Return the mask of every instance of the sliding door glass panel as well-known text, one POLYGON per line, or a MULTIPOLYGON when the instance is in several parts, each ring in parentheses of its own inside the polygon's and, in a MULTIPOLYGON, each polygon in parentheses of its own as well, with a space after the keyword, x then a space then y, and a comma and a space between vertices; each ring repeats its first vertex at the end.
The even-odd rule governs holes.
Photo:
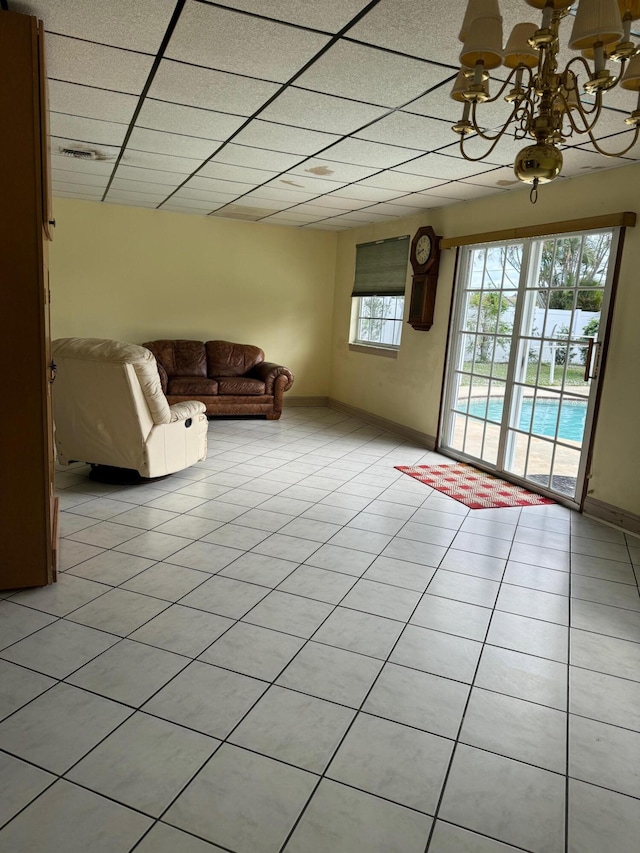
POLYGON ((608 302, 617 232, 609 230, 494 245, 469 247, 462 252, 455 309, 452 321, 452 346, 446 385, 440 443, 442 448, 518 478, 573 501, 581 494, 585 463, 583 451, 593 418, 594 378, 597 372, 608 302))

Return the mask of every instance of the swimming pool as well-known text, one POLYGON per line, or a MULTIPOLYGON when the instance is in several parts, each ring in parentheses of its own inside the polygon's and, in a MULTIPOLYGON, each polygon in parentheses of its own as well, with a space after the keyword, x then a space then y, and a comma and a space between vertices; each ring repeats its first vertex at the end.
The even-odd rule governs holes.
MULTIPOLYGON (((531 421, 533 402, 533 398, 525 398, 522 402, 521 414, 519 424, 520 429, 539 435, 554 437, 558 417, 559 401, 555 399, 537 399, 532 425, 531 421)), ((586 418, 587 401, 569 401, 565 400, 562 405, 558 431, 558 438, 577 442, 581 442, 583 438, 586 418)), ((502 419, 503 409, 503 398, 494 397, 489 399, 487 410, 485 415, 486 399, 470 400, 468 407, 468 414, 487 419, 493 422, 500 423, 502 419)), ((457 408, 461 410, 466 408, 466 402, 457 408)))

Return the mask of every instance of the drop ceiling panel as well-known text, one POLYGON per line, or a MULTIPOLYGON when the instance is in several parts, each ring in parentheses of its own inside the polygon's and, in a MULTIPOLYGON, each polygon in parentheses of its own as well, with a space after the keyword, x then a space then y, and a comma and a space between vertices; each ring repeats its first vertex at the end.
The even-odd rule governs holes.
POLYGON ((258 185, 272 179, 277 175, 277 171, 272 171, 242 167, 218 162, 211 161, 201 168, 198 176, 232 180, 237 181, 251 183, 258 185))
POLYGON ((330 217, 334 214, 340 214, 344 211, 338 207, 324 207, 315 203, 315 200, 298 206, 294 209, 300 213, 315 214, 322 218, 330 217))
POLYGON ((367 223, 367 219, 348 214, 330 218, 330 219, 322 221, 324 225, 333 226, 343 229, 353 228, 367 223))
POLYGON ((452 198, 442 195, 438 195, 438 189, 437 189, 416 195, 424 198, 424 206, 422 209, 427 209, 449 205, 456 202, 452 198))
POLYGON ((190 188, 199 189, 210 193, 217 192, 234 195, 242 194, 248 191, 257 185, 256 183, 243 183, 235 181, 203 177, 201 172, 199 175, 191 179, 185 184, 185 188, 190 188))
MULTIPOLYGON (((114 177, 109 191, 126 191, 157 196, 158 195, 165 199, 178 185, 178 181, 174 185, 135 180, 119 177, 114 177)), ((119 169, 117 174, 120 175, 121 170, 119 169)))
POLYGON ((57 189, 54 191, 52 187, 52 194, 54 198, 67 198, 80 199, 90 201, 100 202, 100 198, 87 192, 83 192, 81 189, 70 191, 72 190, 65 190, 57 189))
POLYGON ((273 200, 274 201, 280 201, 292 205, 315 198, 315 194, 311 192, 304 192, 287 189, 270 185, 257 188, 251 191, 247 197, 253 197, 273 200))
POLYGON ((313 203, 318 206, 330 208, 338 208, 344 211, 351 211, 370 206, 371 200, 360 200, 336 196, 335 194, 331 193, 313 200, 313 203))
POLYGON ((229 9, 224 9, 188 0, 169 43, 166 53, 167 57, 185 62, 277 82, 285 82, 317 53, 329 40, 328 36, 279 23, 245 15, 229 9))
POLYGON ((266 102, 280 88, 277 84, 175 62, 165 59, 160 64, 149 91, 149 97, 171 102, 241 115, 250 116, 266 102))
POLYGON ((319 218, 316 216, 305 214, 300 214, 287 210, 280 213, 273 214, 268 218, 270 222, 275 222, 282 221, 293 222, 301 224, 305 224, 314 222, 319 218))
POLYGON ((207 139, 201 139, 193 137, 135 127, 131 135, 127 147, 127 153, 134 150, 190 158, 201 161, 208 158, 216 149, 220 143, 207 139))
POLYGON ((341 40, 334 45, 295 81, 297 86, 387 107, 398 107, 417 97, 452 73, 427 63, 341 40))
POLYGON ((483 162, 469 162, 459 157, 447 156, 442 154, 430 153, 402 165, 397 171, 418 175, 424 175, 428 177, 453 180, 460 179, 485 172, 495 167, 483 162))
POLYGON ((522 189, 523 185, 515 176, 512 165, 492 170, 482 174, 469 177, 465 182, 492 188, 498 188, 507 190, 522 189))
POLYGON ((246 117, 233 115, 200 108, 182 105, 146 98, 138 115, 136 125, 139 127, 213 140, 226 140, 246 121, 246 117))
POLYGON ((378 222, 391 221, 394 217, 387 214, 382 214, 371 210, 370 208, 360 210, 353 214, 347 214, 341 217, 340 217, 343 221, 364 222, 378 222))
POLYGON ((360 184, 353 184, 336 191, 332 195, 333 198, 340 198, 362 200, 370 203, 386 201, 395 198, 400 194, 399 191, 367 186, 360 184))
POLYGON ((75 174, 86 174, 98 177, 108 177, 113 170, 113 161, 108 160, 104 161, 94 160, 82 160, 71 157, 53 153, 56 150, 52 143, 52 151, 51 162, 52 170, 57 169, 63 171, 69 171, 75 174))
POLYGON ((261 114, 261 118, 291 125, 344 135, 348 134, 384 115, 386 108, 363 103, 294 87, 290 87, 280 94, 261 114))
POLYGON ((189 215, 195 215, 202 216, 203 212, 195 208, 189 208, 176 203, 176 204, 169 203, 160 207, 160 212, 176 212, 189 215))
POLYGON ((98 187, 104 189, 108 181, 108 175, 104 174, 93 174, 73 171, 56 168, 51 168, 51 180, 60 183, 71 183, 87 185, 98 187))
POLYGON ((307 0, 271 0, 267 3, 262 0, 219 0, 219 4, 232 8, 283 21, 289 21, 296 24, 313 28, 328 32, 336 33, 367 5, 370 0, 325 0, 321 3, 311 3, 307 0))
MULTIPOLYGON (((459 63, 458 57, 462 46, 457 37, 462 23, 466 3, 453 3, 449 0, 432 0, 426 5, 423 0, 382 0, 356 25, 349 32, 350 37, 387 48, 457 67, 459 63)), ((540 26, 541 14, 540 10, 528 8, 521 2, 516 3, 504 0, 500 4, 505 42, 513 26, 520 20, 530 20, 540 26)))
POLYGON ((418 175, 412 175, 391 170, 387 170, 358 182, 362 186, 378 187, 386 189, 395 190, 399 192, 417 192, 440 184, 441 180, 418 175))
POLYGON ((347 138, 330 148, 326 153, 330 157, 343 162, 355 164, 362 164, 373 167, 386 168, 394 166, 421 155, 422 151, 403 148, 352 138, 347 138))
POLYGON ((129 124, 138 101, 136 96, 52 80, 49 83, 49 106, 51 111, 100 120, 129 124))
POLYGON ((127 124, 116 123, 52 112, 50 116, 50 132, 55 136, 78 140, 90 145, 100 145, 121 146, 127 130, 127 124))
MULTIPOLYGON (((453 181, 435 188, 432 191, 433 194, 444 198, 448 198, 454 200, 467 200, 476 198, 487 194, 487 188, 479 185, 461 181, 453 181)), ((504 191, 502 188, 494 186, 492 192, 500 192, 504 191)))
POLYGON ((121 162, 115 174, 119 178, 126 180, 135 180, 147 183, 156 183, 161 184, 166 187, 174 187, 185 181, 185 175, 181 173, 141 167, 130 166, 125 163, 121 162))
POLYGON ((123 197, 125 196, 117 197, 113 197, 109 194, 103 201, 108 204, 129 206, 146 208, 155 210, 157 206, 154 201, 142 196, 133 198, 123 197))
POLYGON ((203 201, 215 204, 226 203, 236 198, 240 193, 224 192, 208 190, 203 190, 185 185, 171 198, 176 199, 191 199, 203 201))
POLYGON ((71 181, 62 181, 52 180, 52 191, 56 192, 59 190, 71 192, 79 192, 87 196, 95 197, 99 199, 102 197, 104 190, 100 187, 75 183, 71 181))
MULTIPOLYGON (((235 200, 234 204, 239 207, 256 208, 267 210, 271 213, 282 210, 283 206, 280 200, 272 199, 258 195, 252 192, 246 196, 235 200)), ((285 208, 293 206, 287 202, 285 208)))
MULTIPOLYGON (((391 203, 380 203, 370 208, 370 212, 376 214, 381 214, 396 218, 415 214, 417 212, 415 205, 406 205, 391 203)), ((427 209, 426 203, 423 209, 427 209)))
POLYGON ((380 3, 349 31, 349 37, 365 42, 426 59, 433 59, 437 53, 439 39, 444 39, 445 61, 455 65, 461 45, 457 43, 453 46, 448 44, 453 27, 447 24, 453 18, 459 17, 458 30, 464 15, 464 4, 451 4, 450 0, 431 0, 427 6, 423 0, 380 0, 380 3))
POLYGON ((132 201, 139 200, 155 207, 161 203, 166 198, 166 194, 141 193, 136 191, 116 189, 110 189, 107 198, 112 201, 125 200, 132 201))
POLYGON ((202 211, 209 212, 227 200, 222 199, 217 202, 213 202, 208 200, 198 199, 182 196, 179 191, 169 199, 167 203, 179 204, 180 206, 189 208, 198 209, 202 211))
POLYGON ((228 164, 272 171, 283 171, 299 163, 304 157, 298 154, 290 154, 230 143, 222 148, 216 156, 213 162, 219 162, 228 164))
POLYGON ((407 146, 424 151, 431 151, 449 144, 455 139, 449 123, 429 118, 397 112, 379 120, 355 134, 356 137, 394 145, 407 146))
POLYGON ((341 183, 356 181, 374 174, 378 171, 380 167, 373 167, 344 163, 329 159, 312 157, 290 171, 294 175, 307 176, 311 175, 315 179, 341 183))
POLYGON ((163 170, 174 173, 181 173, 184 175, 189 175, 200 166, 201 160, 134 150, 128 147, 121 162, 127 165, 156 170, 163 170))
POLYGON ((52 32, 61 33, 78 38, 142 52, 155 53, 158 49, 175 8, 175 0, 107 0, 63 0, 31 0, 24 2, 11 1, 11 9, 35 15, 43 19, 47 30, 52 32))
POLYGON ((140 94, 145 84, 153 63, 153 56, 113 48, 56 35, 50 34, 46 41, 48 76, 53 79, 131 94, 140 94))
POLYGON ((272 185, 286 187, 316 195, 321 195, 344 186, 348 181, 330 181, 312 177, 308 175, 296 174, 291 171, 276 178, 265 186, 272 185))
POLYGON ((572 177, 588 173, 605 169, 618 167, 631 164, 631 160, 620 158, 604 158, 596 152, 592 150, 586 150, 577 148, 563 150, 563 165, 562 174, 566 177, 572 177))
POLYGON ((323 133, 264 121, 258 119, 253 121, 234 138, 235 143, 259 147, 295 154, 312 155, 337 141, 340 137, 334 134, 323 133))

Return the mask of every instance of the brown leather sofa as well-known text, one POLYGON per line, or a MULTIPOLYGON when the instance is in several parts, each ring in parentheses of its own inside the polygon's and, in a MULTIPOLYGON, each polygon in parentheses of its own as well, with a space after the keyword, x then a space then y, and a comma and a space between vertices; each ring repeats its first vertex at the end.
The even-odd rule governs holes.
POLYGON ((156 340, 142 344, 155 355, 163 390, 170 404, 196 399, 206 404, 206 415, 265 415, 267 419, 279 419, 282 411, 283 395, 293 384, 293 375, 287 367, 264 361, 264 351, 258 347, 218 340, 204 342, 188 340, 156 340))

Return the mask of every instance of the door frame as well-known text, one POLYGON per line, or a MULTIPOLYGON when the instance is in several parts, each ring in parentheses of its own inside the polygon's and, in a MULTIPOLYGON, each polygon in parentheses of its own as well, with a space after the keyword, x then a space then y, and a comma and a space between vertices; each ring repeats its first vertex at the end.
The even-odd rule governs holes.
MULTIPOLYGON (((454 374, 453 363, 458 350, 456 327, 461 305, 458 286, 459 282, 468 269, 468 264, 460 258, 460 247, 476 247, 498 243, 520 242, 531 245, 535 240, 560 237, 578 233, 612 230, 612 246, 607 275, 608 281, 608 294, 606 298, 606 315, 598 365, 598 379, 593 395, 593 405, 588 409, 578 474, 583 486, 573 499, 569 498, 542 485, 536 484, 474 458, 474 467, 541 494, 564 506, 582 511, 588 493, 597 423, 605 377, 607 358, 613 321, 626 226, 635 226, 635 216, 631 214, 621 214, 614 217, 603 217, 599 220, 575 220, 565 223, 554 223, 552 231, 548 233, 540 228, 488 233, 450 241, 448 247, 456 249, 453 284, 452 288, 435 448, 441 454, 463 462, 469 459, 464 453, 442 446, 443 431, 447 420, 445 405, 449 395, 454 374)), ((511 382, 513 377, 509 370, 511 382)))

